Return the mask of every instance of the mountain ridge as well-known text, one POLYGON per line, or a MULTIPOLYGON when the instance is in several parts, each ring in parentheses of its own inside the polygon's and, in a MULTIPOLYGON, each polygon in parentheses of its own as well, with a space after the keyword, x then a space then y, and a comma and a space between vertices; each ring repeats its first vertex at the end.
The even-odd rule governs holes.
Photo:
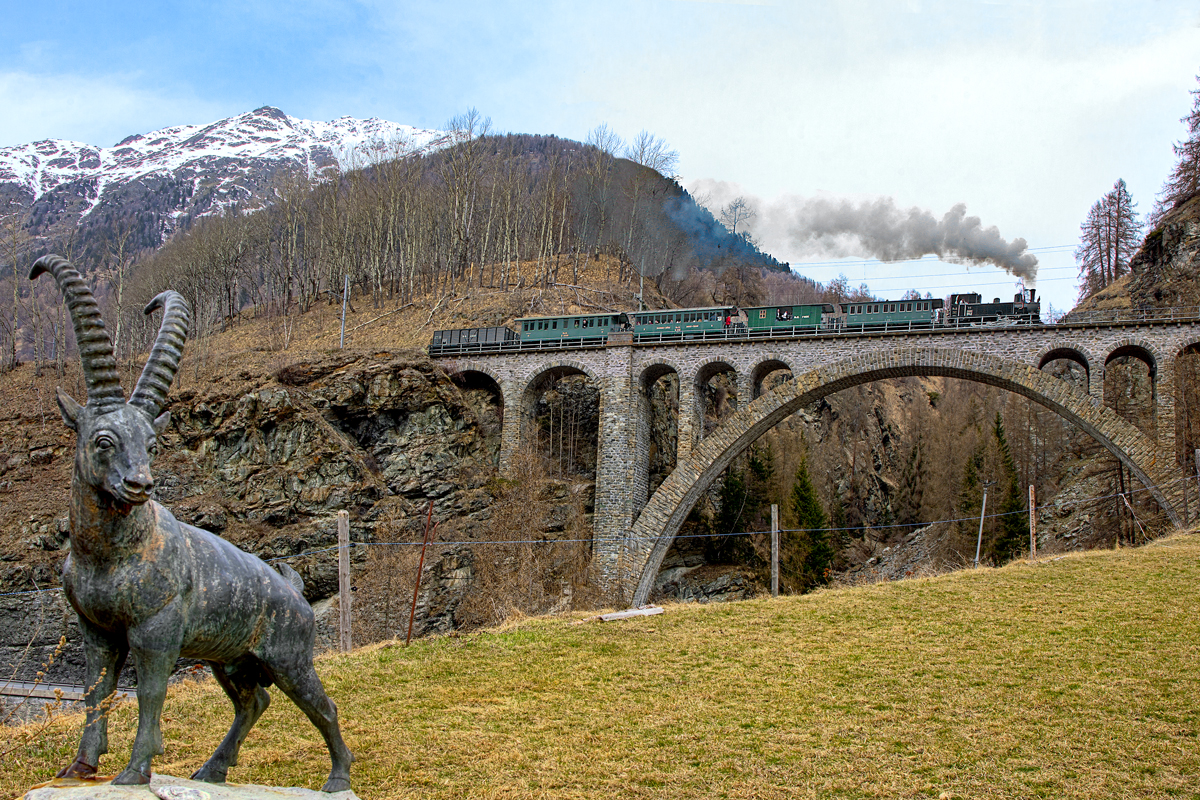
POLYGON ((182 125, 131 135, 109 148, 69 140, 48 139, 0 149, 0 183, 16 183, 30 192, 35 200, 64 183, 96 177, 106 183, 126 181, 163 171, 173 171, 203 158, 226 157, 303 160, 312 175, 336 161, 341 163, 349 149, 402 141, 409 143, 411 149, 423 150, 446 140, 446 133, 373 118, 361 119, 345 116, 325 123, 293 117, 269 105, 252 111, 206 124, 182 125))
POLYGON ((133 249, 156 248, 188 219, 222 212, 234 206, 252 206, 264 203, 280 170, 301 172, 311 179, 332 166, 347 168, 374 150, 417 152, 434 150, 449 142, 447 133, 373 118, 361 119, 345 116, 327 122, 295 118, 270 105, 208 124, 180 125, 128 136, 110 148, 55 138, 0 149, 0 204, 29 215, 26 230, 34 241, 70 240, 74 228, 97 229, 103 238, 121 228, 133 231, 133 249))

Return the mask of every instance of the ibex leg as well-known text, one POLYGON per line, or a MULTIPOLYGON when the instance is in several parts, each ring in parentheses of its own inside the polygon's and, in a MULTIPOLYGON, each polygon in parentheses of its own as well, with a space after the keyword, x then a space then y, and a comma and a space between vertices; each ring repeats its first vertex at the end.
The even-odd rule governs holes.
POLYGON ((320 731, 326 742, 332 760, 332 769, 322 792, 338 792, 350 789, 349 770, 353 757, 342 739, 338 723, 336 706, 326 693, 311 663, 296 667, 290 675, 279 671, 273 671, 276 684, 306 715, 320 731))
POLYGON ((224 740, 204 765, 192 776, 193 780, 215 783, 225 783, 228 767, 236 766, 239 749, 253 725, 269 705, 270 695, 259 683, 263 675, 261 664, 256 658, 246 662, 224 665, 207 661, 217 681, 231 700, 235 709, 235 719, 224 740))
POLYGON ((170 673, 176 662, 178 654, 177 648, 169 652, 153 649, 134 647, 132 651, 137 661, 138 685, 137 693, 139 713, 138 728, 129 765, 112 782, 116 785, 130 785, 147 784, 151 780, 151 759, 164 751, 160 723, 170 673))
POLYGON ((118 675, 123 667, 128 653, 124 640, 117 642, 109 639, 107 633, 97 628, 80 614, 79 622, 86 659, 86 674, 87 686, 85 694, 86 713, 85 724, 78 753, 74 762, 59 772, 58 777, 82 778, 94 775, 97 771, 99 756, 108 752, 107 722, 107 709, 104 702, 116 689, 118 675))

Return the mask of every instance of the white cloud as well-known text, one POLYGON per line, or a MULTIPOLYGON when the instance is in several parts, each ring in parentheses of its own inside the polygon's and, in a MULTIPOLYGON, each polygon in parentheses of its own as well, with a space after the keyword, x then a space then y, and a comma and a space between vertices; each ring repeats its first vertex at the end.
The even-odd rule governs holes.
MULTIPOLYGON (((735 20, 679 45, 632 53, 591 71, 574 86, 576 100, 595 103, 598 116, 620 132, 649 128, 681 153, 680 170, 691 183, 703 178, 738 182, 736 187, 696 183, 720 205, 733 193, 758 196, 768 203, 786 196, 893 197, 899 206, 926 208, 939 215, 959 202, 1009 238, 1024 237, 1032 247, 1073 244, 1088 207, 1119 178, 1125 178, 1142 211, 1147 211, 1173 161, 1171 144, 1185 133, 1178 120, 1191 106, 1200 49, 1200 28, 1166 20, 1159 26, 1088 25, 1085 15, 1104 15, 1104 7, 1056 5, 1024 11, 1001 8, 1006 24, 986 31, 977 13, 974 30, 951 14, 918 14, 910 24, 874 13, 851 19, 856 5, 850 2, 842 19, 778 15, 773 25, 735 20)), ((772 253, 785 261, 801 254, 782 246, 772 253)))
POLYGON ((193 123, 215 120, 246 109, 230 109, 190 96, 168 95, 158 91, 138 87, 139 76, 125 75, 90 76, 34 74, 28 72, 10 71, 0 73, 0 146, 11 146, 44 139, 69 139, 99 146, 110 146, 126 136, 184 122, 193 123))

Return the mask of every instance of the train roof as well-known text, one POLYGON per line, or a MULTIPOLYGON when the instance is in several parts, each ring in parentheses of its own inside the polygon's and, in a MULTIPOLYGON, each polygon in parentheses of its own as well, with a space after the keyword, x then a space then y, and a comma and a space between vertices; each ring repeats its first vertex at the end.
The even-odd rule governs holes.
POLYGON ((704 307, 672 308, 654 309, 645 309, 641 311, 627 313, 634 314, 663 313, 686 312, 721 311, 731 310, 739 307, 731 304, 722 306, 704 307))
POLYGON ((944 307, 944 299, 940 298, 911 298, 902 300, 876 299, 868 300, 842 301, 840 305, 844 306, 851 305, 860 305, 885 304, 915 302, 931 302, 934 309, 944 307))
POLYGON ((830 313, 835 310, 833 304, 827 303, 794 303, 790 304, 784 303, 782 304, 765 305, 759 306, 747 307, 743 309, 748 312, 753 310, 791 308, 801 308, 820 307, 824 313, 830 313))
POLYGON ((513 322, 531 321, 549 319, 584 318, 593 317, 603 317, 620 316, 626 314, 626 312, 615 312, 599 312, 577 313, 571 313, 555 315, 543 315, 517 318, 513 322))

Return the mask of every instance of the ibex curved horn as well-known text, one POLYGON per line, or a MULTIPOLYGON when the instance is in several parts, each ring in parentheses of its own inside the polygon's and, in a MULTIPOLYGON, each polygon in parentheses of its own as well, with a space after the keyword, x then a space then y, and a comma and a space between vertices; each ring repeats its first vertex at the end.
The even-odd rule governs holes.
POLYGON ((100 310, 92 292, 81 276, 69 262, 57 255, 46 255, 35 261, 29 276, 32 281, 47 271, 55 278, 70 312, 79 349, 87 391, 87 404, 98 408, 124 404, 124 395, 119 382, 112 343, 100 314, 100 310))
POLYGON ((165 404, 168 391, 176 373, 190 325, 190 308, 186 300, 177 292, 168 290, 157 295, 143 310, 147 316, 162 307, 164 311, 158 335, 148 360, 134 390, 129 403, 146 411, 151 418, 157 417, 165 404))

